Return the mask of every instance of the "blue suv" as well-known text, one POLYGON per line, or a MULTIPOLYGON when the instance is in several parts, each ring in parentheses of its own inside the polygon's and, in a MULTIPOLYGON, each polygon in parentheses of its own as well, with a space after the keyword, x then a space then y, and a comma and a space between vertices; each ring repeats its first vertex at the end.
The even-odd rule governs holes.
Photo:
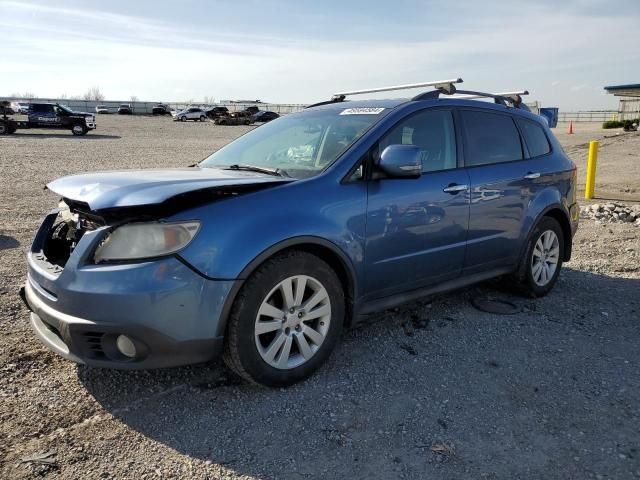
POLYGON ((345 101, 343 96, 259 126, 190 168, 96 173, 64 177, 47 185, 63 199, 45 219, 28 254, 28 276, 23 296, 32 313, 29 320, 37 336, 52 350, 75 362, 109 368, 154 368, 201 362, 222 354, 229 367, 247 380, 271 386, 285 386, 305 378, 327 360, 343 331, 375 312, 434 293, 451 290, 494 277, 510 276, 526 295, 543 296, 555 285, 563 262, 570 260, 573 235, 577 229, 576 167, 565 154, 542 117, 528 112, 519 97, 478 93, 494 102, 447 96, 455 90, 450 83, 410 99, 345 101))

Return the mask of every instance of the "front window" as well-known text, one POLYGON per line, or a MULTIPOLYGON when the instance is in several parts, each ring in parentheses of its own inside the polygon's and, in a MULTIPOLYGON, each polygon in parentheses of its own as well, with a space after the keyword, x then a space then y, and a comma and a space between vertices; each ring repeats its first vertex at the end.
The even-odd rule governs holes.
POLYGON ((274 170, 295 178, 306 178, 315 176, 331 164, 353 143, 387 113, 389 109, 377 108, 348 108, 342 109, 331 109, 311 110, 285 116, 257 128, 224 147, 201 162, 199 166, 212 168, 236 165, 249 165, 274 170))
POLYGON ((56 105, 55 109, 57 114, 72 114, 73 112, 72 110, 67 107, 63 105, 56 105))

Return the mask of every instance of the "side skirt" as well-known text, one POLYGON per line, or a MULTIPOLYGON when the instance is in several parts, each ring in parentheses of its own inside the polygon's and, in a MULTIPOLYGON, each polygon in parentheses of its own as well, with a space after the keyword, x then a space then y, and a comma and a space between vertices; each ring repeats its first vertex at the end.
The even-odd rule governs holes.
POLYGON ((445 282, 385 297, 370 300, 363 302, 358 302, 355 306, 353 325, 363 323, 370 314, 411 302, 421 298, 452 291, 486 280, 514 272, 514 266, 502 267, 465 276, 461 276, 445 282))

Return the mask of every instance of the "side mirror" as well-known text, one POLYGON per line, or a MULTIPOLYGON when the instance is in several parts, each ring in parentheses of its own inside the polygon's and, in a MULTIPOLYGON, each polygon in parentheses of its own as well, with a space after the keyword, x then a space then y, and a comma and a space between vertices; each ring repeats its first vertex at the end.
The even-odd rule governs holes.
POLYGON ((406 145, 394 144, 385 148, 381 155, 377 166, 390 178, 417 178, 421 176, 422 170, 422 150, 418 147, 414 145, 406 145))

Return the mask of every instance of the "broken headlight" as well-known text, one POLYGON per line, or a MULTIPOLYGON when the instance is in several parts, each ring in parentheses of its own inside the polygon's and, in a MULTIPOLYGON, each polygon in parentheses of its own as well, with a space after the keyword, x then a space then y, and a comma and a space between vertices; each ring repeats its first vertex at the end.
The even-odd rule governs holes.
POLYGON ((147 223, 133 223, 122 225, 109 234, 96 250, 94 257, 96 263, 107 260, 129 260, 150 258, 169 255, 178 251, 187 246, 196 235, 200 226, 200 221, 193 221, 170 223, 153 222, 147 223))

